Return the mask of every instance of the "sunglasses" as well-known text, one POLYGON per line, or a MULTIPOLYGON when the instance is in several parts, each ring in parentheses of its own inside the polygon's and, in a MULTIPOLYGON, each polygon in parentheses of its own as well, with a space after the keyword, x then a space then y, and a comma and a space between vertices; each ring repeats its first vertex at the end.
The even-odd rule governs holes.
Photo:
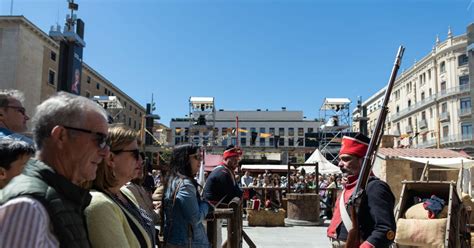
POLYGON ((201 154, 197 153, 198 154, 193 154, 189 156, 191 157, 193 157, 197 160, 202 160, 202 158, 201 154))
POLYGON ((79 128, 71 127, 67 126, 63 126, 65 129, 82 132, 92 134, 96 136, 96 140, 99 148, 102 149, 103 149, 108 145, 107 142, 107 135, 103 133, 98 132, 94 132, 90 130, 79 128))
POLYGON ((4 106, 7 108, 11 108, 16 110, 22 114, 22 115, 26 115, 26 109, 24 107, 14 106, 4 106))
POLYGON ((139 149, 135 149, 127 150, 122 149, 120 150, 111 151, 112 153, 117 154, 125 152, 129 152, 132 153, 133 157, 138 161, 140 157, 140 151, 139 149))

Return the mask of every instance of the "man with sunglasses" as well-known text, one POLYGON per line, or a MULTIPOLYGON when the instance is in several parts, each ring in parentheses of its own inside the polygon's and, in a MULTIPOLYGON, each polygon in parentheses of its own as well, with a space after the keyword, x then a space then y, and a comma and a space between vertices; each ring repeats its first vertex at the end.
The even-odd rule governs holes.
POLYGON ((30 119, 28 115, 26 115, 25 109, 22 104, 24 98, 23 93, 17 90, 0 90, 0 139, 7 138, 15 139, 24 141, 30 144, 33 144, 33 141, 29 138, 25 136, 20 134, 27 130, 26 122, 30 119))
POLYGON ((35 158, 28 162, 22 174, 14 178, 0 193, 0 247, 90 247, 89 239, 84 216, 84 209, 90 204, 91 198, 89 191, 81 187, 96 177, 97 166, 109 153, 109 148, 106 142, 108 131, 107 115, 104 109, 87 98, 61 92, 38 105, 33 120, 33 133, 37 150, 35 158))

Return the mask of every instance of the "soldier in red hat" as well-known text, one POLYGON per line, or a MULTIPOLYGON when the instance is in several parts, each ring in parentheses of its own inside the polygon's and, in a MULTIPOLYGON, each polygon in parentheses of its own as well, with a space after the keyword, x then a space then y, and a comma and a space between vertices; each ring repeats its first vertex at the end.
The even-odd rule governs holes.
MULTIPOLYGON (((379 179, 371 174, 367 185, 365 195, 363 196, 359 214, 358 213, 359 227, 360 231, 362 240, 359 248, 378 248, 389 247, 393 242, 395 235, 396 226, 394 214, 394 208, 395 198, 388 184, 379 179)), ((352 222, 349 214, 345 206, 351 195, 355 189, 362 164, 367 151, 371 139, 359 133, 354 137, 343 136, 342 145, 339 155, 340 160, 339 166, 347 178, 347 182, 344 187, 336 202, 332 219, 327 231, 327 234, 331 241, 332 247, 345 247, 345 241, 347 240, 348 230, 352 230, 352 222)))
POLYGON ((222 203, 228 203, 235 197, 242 197, 242 191, 238 185, 238 181, 236 183, 234 171, 239 165, 240 157, 242 153, 241 149, 230 144, 226 149, 223 154, 223 162, 212 171, 209 176, 206 182, 203 193, 204 198, 213 204, 215 204, 219 202, 223 199, 222 203))

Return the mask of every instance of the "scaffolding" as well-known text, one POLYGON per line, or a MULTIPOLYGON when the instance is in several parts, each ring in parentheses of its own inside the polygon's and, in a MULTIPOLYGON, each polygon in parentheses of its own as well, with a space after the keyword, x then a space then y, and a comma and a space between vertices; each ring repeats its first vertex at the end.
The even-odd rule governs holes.
POLYGON ((116 96, 93 96, 91 99, 100 105, 105 109, 109 116, 109 122, 115 122, 120 121, 119 117, 123 109, 122 105, 116 96))
POLYGON ((217 134, 215 131, 215 127, 216 111, 214 101, 214 97, 189 97, 189 128, 186 133, 185 129, 185 136, 188 137, 190 143, 201 146, 209 146, 214 144, 214 140, 217 134))
POLYGON ((324 120, 325 124, 320 127, 320 132, 319 149, 329 162, 335 163, 337 160, 343 134, 351 131, 350 99, 346 98, 325 98, 320 110, 320 120, 324 120))

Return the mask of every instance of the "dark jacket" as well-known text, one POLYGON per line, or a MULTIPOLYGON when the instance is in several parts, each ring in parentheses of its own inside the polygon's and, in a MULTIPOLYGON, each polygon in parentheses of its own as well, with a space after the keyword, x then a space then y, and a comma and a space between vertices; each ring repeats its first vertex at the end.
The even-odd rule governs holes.
POLYGON ((213 170, 210 174, 205 184, 203 193, 204 199, 209 201, 214 204, 218 202, 225 196, 223 203, 228 203, 235 197, 242 197, 242 191, 236 182, 233 174, 224 165, 220 165, 213 170))
MULTIPOLYGON (((370 177, 365 193, 361 202, 360 212, 358 218, 362 239, 369 242, 378 248, 388 247, 393 241, 394 234, 396 230, 396 226, 394 214, 394 210, 395 198, 388 184, 375 177, 370 177)), ((348 233, 344 225, 342 224, 337 228, 338 235, 337 239, 346 240, 348 233)))
POLYGON ((42 162, 37 160, 31 159, 25 168, 23 174, 16 177, 0 192, 0 205, 6 203, 8 200, 19 197, 30 197, 41 202, 48 212, 53 228, 53 233, 59 241, 61 247, 90 247, 84 216, 84 208, 89 205, 91 198, 89 191, 81 188, 74 184, 64 177, 56 173, 53 169, 42 162))

